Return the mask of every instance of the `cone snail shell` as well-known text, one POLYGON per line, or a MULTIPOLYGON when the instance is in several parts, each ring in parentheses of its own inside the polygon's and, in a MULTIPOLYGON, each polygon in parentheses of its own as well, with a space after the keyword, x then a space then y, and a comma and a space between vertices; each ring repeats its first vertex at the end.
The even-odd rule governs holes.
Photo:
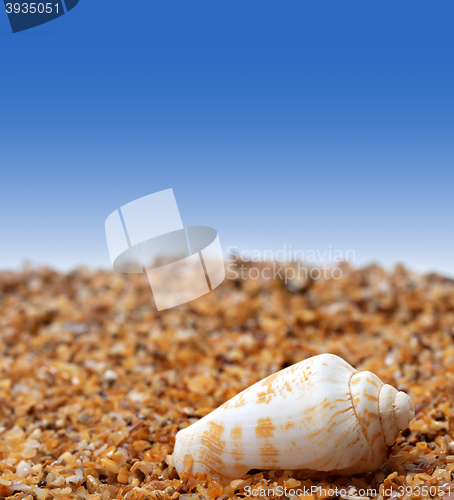
POLYGON ((243 477, 250 469, 306 469, 312 471, 329 471, 335 474, 353 474, 372 471, 379 467, 386 457, 389 446, 393 445, 400 431, 406 428, 414 416, 414 406, 410 397, 388 385, 384 385, 376 375, 367 371, 358 372, 341 358, 330 354, 322 354, 302 361, 270 376, 248 388, 197 422, 177 434, 174 452, 174 461, 177 472, 204 472, 226 484, 229 480, 243 477))

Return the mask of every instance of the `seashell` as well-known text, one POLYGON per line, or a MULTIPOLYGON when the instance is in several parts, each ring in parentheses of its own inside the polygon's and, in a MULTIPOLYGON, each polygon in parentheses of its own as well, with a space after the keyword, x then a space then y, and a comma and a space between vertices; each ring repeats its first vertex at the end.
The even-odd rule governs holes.
POLYGON ((408 395, 382 383, 376 375, 367 371, 359 372, 338 356, 322 354, 300 362, 270 376, 248 388, 194 424, 178 432, 174 452, 174 462, 177 472, 207 473, 226 484, 229 480, 243 477, 250 469, 304 469, 308 471, 328 471, 334 474, 353 474, 372 471, 379 467, 386 457, 388 448, 393 445, 400 431, 406 428, 414 416, 414 404, 408 395))

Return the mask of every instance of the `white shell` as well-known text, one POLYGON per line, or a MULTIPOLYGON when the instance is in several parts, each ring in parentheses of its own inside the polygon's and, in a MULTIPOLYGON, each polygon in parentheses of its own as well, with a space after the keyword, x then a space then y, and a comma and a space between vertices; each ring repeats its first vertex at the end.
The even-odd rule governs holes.
POLYGON ((376 470, 384 460, 388 449, 395 441, 400 431, 405 429, 414 416, 414 404, 406 394, 382 383, 376 375, 367 371, 359 372, 339 357, 329 354, 322 354, 298 363, 272 375, 248 388, 199 421, 177 434, 174 452, 174 463, 178 472, 204 472, 225 482, 244 476, 250 469, 304 469, 320 471, 331 471, 336 474, 352 474, 376 470))

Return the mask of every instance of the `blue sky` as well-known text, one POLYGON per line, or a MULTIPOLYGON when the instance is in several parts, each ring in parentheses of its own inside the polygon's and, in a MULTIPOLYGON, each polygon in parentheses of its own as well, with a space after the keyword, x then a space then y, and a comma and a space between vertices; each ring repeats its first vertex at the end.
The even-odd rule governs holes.
POLYGON ((80 264, 108 267, 110 263, 104 233, 104 219, 119 206, 152 192, 173 187, 184 224, 216 227, 225 252, 229 246, 252 250, 280 250, 284 245, 303 250, 354 249, 358 266, 375 260, 388 267, 399 261, 421 271, 438 270, 454 275, 453 187, 454 175, 454 34, 452 27, 454 4, 449 1, 320 2, 251 0, 216 2, 212 0, 128 2, 82 0, 74 10, 51 23, 12 35, 6 14, 0 15, 1 108, 0 115, 0 226, 2 233, 0 268, 19 267, 25 259, 65 269, 80 264))

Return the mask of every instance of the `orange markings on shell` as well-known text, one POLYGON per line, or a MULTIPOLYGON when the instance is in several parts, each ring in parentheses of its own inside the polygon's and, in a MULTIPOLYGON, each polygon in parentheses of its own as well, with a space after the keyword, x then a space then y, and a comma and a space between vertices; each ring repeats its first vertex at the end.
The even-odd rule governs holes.
POLYGON ((225 430, 224 426, 208 420, 206 429, 200 438, 201 442, 207 449, 215 451, 222 451, 225 446, 225 441, 221 438, 225 430))
POLYGON ((258 396, 256 403, 259 404, 267 404, 271 402, 273 398, 276 394, 272 386, 268 384, 268 388, 266 392, 258 392, 257 396, 258 396))
POLYGON ((273 437, 276 428, 269 417, 264 417, 266 418, 259 419, 256 427, 255 432, 257 438, 269 438, 273 437))
POLYGON ((262 381, 261 386, 267 386, 273 383, 275 379, 279 376, 279 372, 277 372, 267 377, 262 381))
POLYGON ((231 432, 231 436, 233 440, 241 440, 242 436, 242 428, 241 424, 237 423, 232 429, 231 432))
POLYGON ((280 451, 276 448, 270 443, 267 443, 260 447, 260 453, 261 457, 267 461, 267 462, 274 463, 278 462, 278 459, 280 455, 280 451))

